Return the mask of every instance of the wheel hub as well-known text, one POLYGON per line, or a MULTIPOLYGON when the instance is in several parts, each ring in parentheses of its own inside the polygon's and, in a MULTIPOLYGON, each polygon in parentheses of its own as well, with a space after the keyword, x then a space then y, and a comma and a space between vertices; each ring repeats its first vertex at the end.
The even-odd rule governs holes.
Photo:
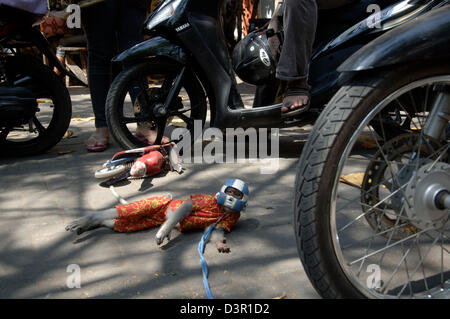
POLYGON ((406 189, 405 194, 408 199, 408 203, 405 203, 405 208, 407 215, 415 226, 422 229, 430 226, 436 229, 443 227, 448 219, 449 213, 449 209, 439 204, 439 196, 446 192, 450 192, 450 164, 439 162, 435 164, 428 164, 421 167, 412 178, 406 189))
MULTIPOLYGON (((393 240, 399 240, 407 237, 415 233, 419 230, 414 224, 405 219, 400 224, 396 224, 397 216, 401 215, 403 210, 405 196, 403 191, 398 190, 401 186, 406 184, 414 177, 414 166, 410 165, 403 165, 398 172, 395 173, 395 178, 392 178, 393 173, 386 161, 400 163, 404 156, 414 153, 417 149, 419 134, 404 134, 393 139, 383 145, 383 149, 379 151, 374 155, 373 159, 366 169, 362 187, 361 202, 364 204, 362 208, 365 212, 370 211, 365 217, 371 227, 384 236, 393 240), (378 204, 382 197, 380 193, 383 188, 387 189, 392 193, 390 201, 382 204, 378 204)), ((426 143, 422 143, 420 153, 424 156, 431 156, 433 148, 426 143)))

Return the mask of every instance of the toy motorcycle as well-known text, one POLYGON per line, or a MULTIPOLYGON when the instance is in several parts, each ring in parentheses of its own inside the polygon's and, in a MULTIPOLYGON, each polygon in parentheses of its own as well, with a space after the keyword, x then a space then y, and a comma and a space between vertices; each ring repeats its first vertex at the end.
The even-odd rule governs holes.
POLYGON ((122 151, 115 154, 112 159, 103 164, 103 167, 95 172, 95 177, 98 179, 109 179, 107 183, 111 185, 128 178, 143 178, 156 175, 164 171, 175 171, 181 174, 182 172, 182 167, 178 155, 175 143, 171 142, 163 145, 155 145, 129 150, 122 151))

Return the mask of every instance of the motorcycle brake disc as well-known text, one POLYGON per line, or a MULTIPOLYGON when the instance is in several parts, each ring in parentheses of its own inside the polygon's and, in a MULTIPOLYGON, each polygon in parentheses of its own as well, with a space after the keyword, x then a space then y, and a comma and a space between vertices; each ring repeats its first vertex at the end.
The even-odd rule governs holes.
POLYGON ((362 209, 369 224, 379 235, 392 240, 400 240, 413 234, 421 230, 409 221, 404 206, 409 204, 405 198, 405 191, 404 186, 409 183, 413 176, 417 165, 416 160, 416 156, 420 156, 420 160, 419 167, 431 161, 437 156, 435 152, 440 147, 440 143, 427 139, 420 140, 420 133, 409 133, 395 137, 387 142, 374 154, 373 158, 366 169, 361 188, 361 197, 362 209), (389 195, 390 199, 386 199, 389 195))

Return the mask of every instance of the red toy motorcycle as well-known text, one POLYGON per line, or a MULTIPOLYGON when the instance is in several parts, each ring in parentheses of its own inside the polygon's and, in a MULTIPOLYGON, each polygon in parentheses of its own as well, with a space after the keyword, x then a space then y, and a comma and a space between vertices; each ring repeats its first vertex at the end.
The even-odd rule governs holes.
POLYGON ((153 176, 165 171, 176 171, 181 174, 182 170, 181 162, 179 158, 175 143, 171 142, 163 145, 155 145, 129 150, 122 151, 115 154, 112 159, 103 164, 103 167, 95 172, 95 177, 99 179, 112 179, 107 182, 111 185, 121 180, 128 178, 141 178, 153 176))

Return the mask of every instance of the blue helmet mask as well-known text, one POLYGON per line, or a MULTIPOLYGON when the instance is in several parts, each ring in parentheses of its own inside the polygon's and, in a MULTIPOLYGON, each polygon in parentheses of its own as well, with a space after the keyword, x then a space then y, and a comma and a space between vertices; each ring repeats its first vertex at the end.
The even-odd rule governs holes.
POLYGON ((242 211, 247 205, 249 190, 248 185, 240 179, 230 179, 223 185, 220 191, 216 194, 216 198, 219 205, 232 209, 236 211, 242 211), (244 195, 240 199, 226 193, 227 188, 233 188, 241 192, 244 195))

